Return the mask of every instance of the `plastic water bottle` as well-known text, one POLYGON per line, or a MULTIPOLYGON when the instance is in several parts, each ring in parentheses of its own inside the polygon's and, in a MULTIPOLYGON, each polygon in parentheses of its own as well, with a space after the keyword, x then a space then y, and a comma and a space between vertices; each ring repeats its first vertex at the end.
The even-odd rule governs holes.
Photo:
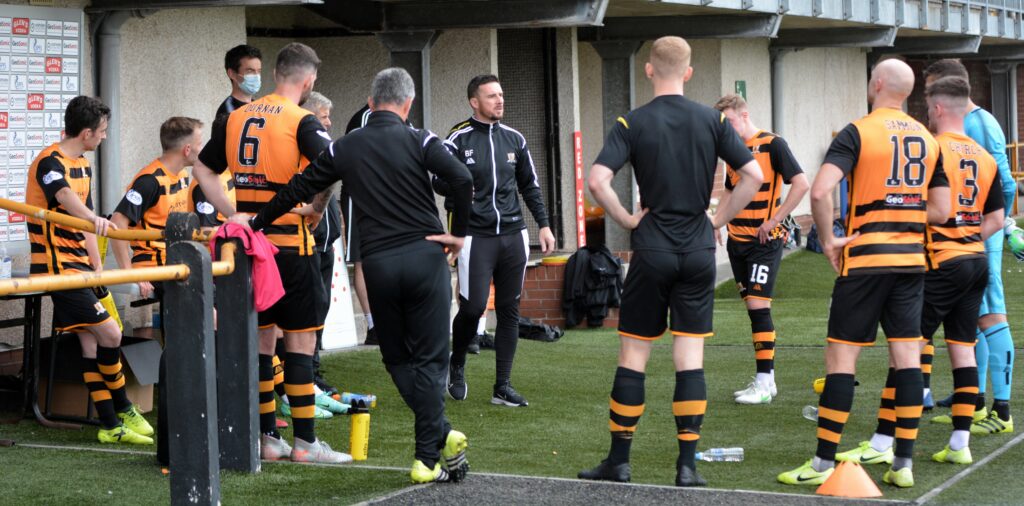
POLYGON ((9 255, 5 244, 0 244, 0 279, 10 279, 12 276, 12 259, 9 255))
POLYGON ((802 415, 804 418, 813 422, 817 422, 818 418, 818 407, 811 405, 806 405, 802 411, 802 415))
POLYGON ((694 455, 696 459, 711 462, 739 462, 744 460, 744 452, 743 448, 713 448, 702 452, 698 452, 694 455))
POLYGON ((370 394, 361 394, 349 392, 343 392, 340 397, 340 402, 354 406, 358 403, 362 403, 363 406, 372 408, 376 408, 377 399, 376 395, 370 394))
POLYGON ((350 431, 350 454, 355 461, 359 461, 366 460, 368 456, 368 449, 370 425, 370 419, 369 408, 361 403, 353 404, 349 413, 351 414, 350 431))

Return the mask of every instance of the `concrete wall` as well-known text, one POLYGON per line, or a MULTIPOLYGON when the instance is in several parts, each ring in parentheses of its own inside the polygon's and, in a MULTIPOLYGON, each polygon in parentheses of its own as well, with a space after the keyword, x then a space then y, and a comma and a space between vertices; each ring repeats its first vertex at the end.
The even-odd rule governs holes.
MULTIPOLYGON (((865 53, 861 49, 830 48, 826 49, 809 49, 784 54, 782 62, 782 84, 784 88, 782 125, 779 129, 786 139, 809 179, 814 179, 832 137, 850 122, 867 113, 867 70, 865 53)), ((806 198, 796 209, 794 215, 810 214, 810 201, 806 198)))
MULTIPOLYGON (((245 12, 243 8, 161 10, 143 19, 130 19, 122 27, 122 46, 121 99, 121 152, 121 182, 126 187, 137 171, 161 153, 159 141, 159 126, 170 116, 186 116, 198 118, 210 126, 219 103, 231 92, 223 67, 223 58, 226 50, 245 41, 245 12)), ((204 137, 209 138, 209 130, 207 126, 204 137)))
POLYGON ((430 58, 431 88, 431 124, 425 126, 439 135, 446 135, 454 125, 467 119, 472 113, 466 95, 467 86, 470 80, 477 75, 489 73, 498 74, 497 29, 479 29, 475 30, 455 30, 442 32, 433 46, 430 58))

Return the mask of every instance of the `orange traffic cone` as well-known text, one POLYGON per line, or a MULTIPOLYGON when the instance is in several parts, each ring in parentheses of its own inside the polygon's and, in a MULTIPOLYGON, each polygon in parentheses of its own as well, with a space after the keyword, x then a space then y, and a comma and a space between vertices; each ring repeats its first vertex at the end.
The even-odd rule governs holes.
POLYGON ((839 462, 833 473, 815 492, 820 495, 824 495, 857 498, 882 497, 882 493, 873 480, 857 462, 839 462))

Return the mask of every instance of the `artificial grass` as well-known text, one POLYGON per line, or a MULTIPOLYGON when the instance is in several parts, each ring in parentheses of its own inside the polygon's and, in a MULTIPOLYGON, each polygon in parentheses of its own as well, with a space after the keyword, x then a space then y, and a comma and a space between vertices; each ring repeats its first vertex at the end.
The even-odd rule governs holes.
MULTIPOLYGON (((777 373, 780 395, 768 406, 739 406, 732 402, 731 392, 744 386, 755 372, 747 314, 730 283, 719 289, 715 317, 716 336, 707 341, 706 364, 709 403, 700 448, 742 446, 747 452, 742 463, 701 463, 700 469, 712 487, 813 494, 813 489, 778 485, 775 475, 800 464, 814 453, 815 424, 800 417, 802 406, 817 403, 810 382, 823 374, 823 344, 833 273, 822 256, 799 252, 783 262, 773 311, 779 335, 777 373)), ((569 330, 559 343, 520 342, 513 378, 514 385, 530 402, 529 408, 512 409, 489 404, 494 374, 493 351, 470 357, 467 366, 469 398, 461 402, 448 401, 448 415, 453 425, 470 437, 469 458, 474 471, 570 478, 603 458, 608 447, 607 402, 617 358, 618 338, 612 330, 569 330)), ((64 502, 90 502, 81 497, 99 498, 109 489, 116 498, 132 494, 135 503, 167 502, 167 486, 149 457, 17 448, 0 448, 0 479, 18 484, 23 502, 45 502, 34 490, 65 488, 45 493, 73 494, 72 487, 54 487, 51 480, 58 474, 81 485, 84 495, 64 502)), ((340 503, 352 503, 408 485, 405 472, 302 466, 269 465, 257 476, 224 475, 222 490, 225 504, 257 498, 259 502, 286 502, 297 496, 284 484, 299 483, 316 493, 301 496, 305 502, 330 496, 340 503)), ((402 402, 383 367, 376 349, 326 355, 323 362, 325 376, 347 390, 377 393, 380 401, 372 413, 369 465, 406 468, 412 463, 413 441, 412 415, 402 402)), ((677 450, 671 404, 674 382, 669 338, 656 342, 647 376, 647 406, 633 446, 633 480, 640 483, 672 484, 677 450)), ((840 449, 848 449, 870 436, 887 365, 884 338, 861 353, 855 406, 840 449)), ((1008 503, 1024 497, 1024 482, 1006 479, 1024 448, 1017 447, 938 498, 937 502, 969 500, 973 503, 1008 503)), ((951 427, 922 422, 915 458, 916 488, 902 491, 880 484, 884 467, 867 468, 888 498, 914 500, 964 468, 930 462, 930 455, 944 446, 951 427)), ((27 420, 15 426, 0 426, 0 437, 26 442, 96 446, 93 430, 67 431, 45 429, 27 420)), ((1008 256, 1003 270, 1012 327, 1019 337, 1024 331, 1024 314, 1016 304, 1024 293, 1019 264, 1008 256)), ((343 416, 317 423, 318 435, 337 449, 348 449, 348 418, 343 416)), ((947 356, 941 346, 936 355, 933 388, 939 398, 952 389, 947 356)), ((971 447, 977 461, 1010 439, 1012 435, 973 436, 971 447)), ((1022 374, 1017 375, 1014 391, 1021 391, 1022 374)), ((1022 420, 1018 400, 1013 413, 1022 420)))

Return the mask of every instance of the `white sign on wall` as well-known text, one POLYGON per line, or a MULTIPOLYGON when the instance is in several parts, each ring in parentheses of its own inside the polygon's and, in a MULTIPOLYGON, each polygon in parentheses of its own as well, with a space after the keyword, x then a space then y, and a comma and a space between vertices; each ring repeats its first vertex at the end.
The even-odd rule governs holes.
MULTIPOLYGON (((80 61, 81 57, 83 10, 61 9, 2 4, 0 8, 0 75, 0 195, 13 200, 24 202, 28 170, 36 154, 61 139, 64 109, 81 88, 80 61)), ((3 211, 0 215, 0 242, 27 241, 25 216, 3 211)))

